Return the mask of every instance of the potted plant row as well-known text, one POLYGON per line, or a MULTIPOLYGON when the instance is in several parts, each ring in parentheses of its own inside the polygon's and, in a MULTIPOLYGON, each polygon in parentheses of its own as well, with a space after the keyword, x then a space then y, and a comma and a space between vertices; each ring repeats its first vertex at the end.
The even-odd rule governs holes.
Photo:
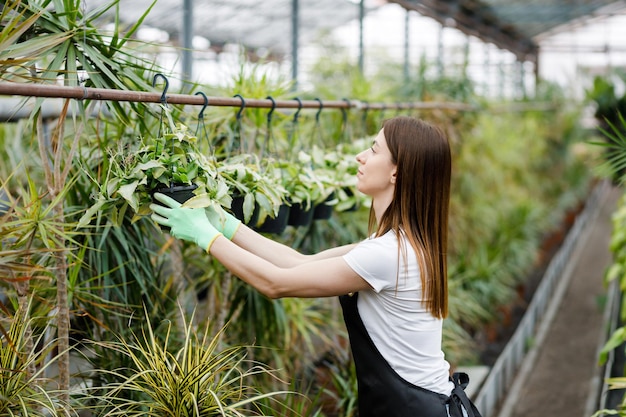
POLYGON ((352 156, 343 156, 340 150, 326 152, 314 146, 310 154, 300 151, 295 162, 259 157, 253 154, 239 154, 218 160, 213 156, 206 156, 199 147, 198 140, 183 123, 170 128, 161 134, 139 139, 136 146, 132 144, 120 144, 108 150, 108 168, 105 180, 99 184, 99 192, 95 203, 83 216, 79 224, 84 227, 99 210, 110 209, 120 222, 129 207, 133 213, 133 220, 152 213, 149 208, 155 192, 163 193, 190 207, 208 207, 212 205, 219 205, 230 211, 243 222, 261 232, 281 234, 289 224, 295 227, 306 226, 316 219, 328 219, 334 209, 342 211, 358 207, 355 186, 356 165, 352 156))

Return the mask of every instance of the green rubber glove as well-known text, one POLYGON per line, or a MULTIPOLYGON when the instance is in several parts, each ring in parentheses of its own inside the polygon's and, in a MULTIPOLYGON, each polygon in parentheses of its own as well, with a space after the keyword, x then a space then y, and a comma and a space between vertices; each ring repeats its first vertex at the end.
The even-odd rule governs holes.
POLYGON ((241 224, 241 221, 229 213, 224 210, 220 207, 215 207, 211 206, 206 209, 207 216, 212 225, 227 238, 231 241, 238 229, 241 224))
POLYGON ((154 213, 151 217, 158 224, 172 228, 169 233, 176 238, 195 243, 208 252, 212 244, 222 233, 215 228, 208 219, 204 208, 187 208, 181 207, 181 204, 171 198, 159 193, 155 193, 154 198, 164 204, 166 207, 156 204, 151 204, 150 207, 154 213))

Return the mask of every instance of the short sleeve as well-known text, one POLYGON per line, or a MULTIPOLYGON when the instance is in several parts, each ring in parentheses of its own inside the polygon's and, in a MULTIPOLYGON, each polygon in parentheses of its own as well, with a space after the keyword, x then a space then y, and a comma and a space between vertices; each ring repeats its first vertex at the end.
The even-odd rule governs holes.
POLYGON ((362 241, 356 247, 342 257, 347 264, 373 288, 375 292, 379 292, 387 288, 395 288, 398 272, 398 258, 399 254, 397 240, 394 233, 390 231, 381 237, 373 238, 362 241))

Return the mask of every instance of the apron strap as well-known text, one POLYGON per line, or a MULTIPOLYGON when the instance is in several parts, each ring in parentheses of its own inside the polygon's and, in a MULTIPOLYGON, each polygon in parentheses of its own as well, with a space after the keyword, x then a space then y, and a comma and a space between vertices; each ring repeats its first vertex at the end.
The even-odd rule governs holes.
POLYGON ((469 385, 469 376, 465 373, 458 372, 453 374, 452 378, 451 378, 455 386, 449 398, 450 410, 449 408, 450 417, 482 417, 476 408, 473 404, 472 404, 464 390, 469 385), (462 413, 464 409, 467 414, 462 413))

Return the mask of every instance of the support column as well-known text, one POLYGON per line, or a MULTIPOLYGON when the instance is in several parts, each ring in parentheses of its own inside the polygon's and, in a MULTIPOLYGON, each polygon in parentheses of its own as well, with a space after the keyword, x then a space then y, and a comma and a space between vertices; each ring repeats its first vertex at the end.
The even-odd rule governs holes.
POLYGON ((193 71, 193 0, 184 0, 183 20, 181 34, 182 32, 182 68, 183 90, 186 91, 192 83, 193 71))
POLYGON ((292 73, 293 89, 297 91, 298 85, 298 74, 299 52, 299 0, 292 0, 292 49, 291 53, 292 57, 292 73))
POLYGON ((405 13, 404 38, 404 79, 407 84, 410 80, 409 70, 410 64, 410 12, 407 8, 405 13))
POLYGON ((365 8, 364 4, 365 0, 360 0, 359 7, 359 59, 358 63, 359 69, 362 75, 364 74, 364 22, 365 8))
POLYGON ((443 47, 443 38, 445 26, 441 25, 438 40, 438 46, 437 63, 438 75, 441 77, 443 74, 444 69, 443 66, 443 52, 444 54, 443 47))

